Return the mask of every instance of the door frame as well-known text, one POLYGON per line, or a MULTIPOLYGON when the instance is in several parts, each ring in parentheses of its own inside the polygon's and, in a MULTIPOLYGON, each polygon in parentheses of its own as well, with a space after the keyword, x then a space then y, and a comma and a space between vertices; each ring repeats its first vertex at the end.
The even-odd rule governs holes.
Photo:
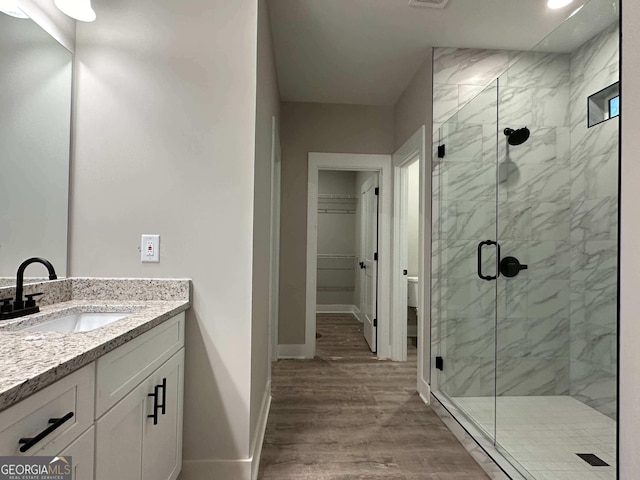
MULTIPOLYGON (((278 330, 279 308, 279 278, 280 256, 280 218, 281 196, 281 148, 279 135, 278 122, 276 117, 272 115, 272 138, 271 161, 271 183, 270 240, 270 271, 269 294, 269 355, 270 361, 276 361, 278 358, 278 330)), ((271 375, 271 369, 269 369, 269 379, 271 375)))
POLYGON ((419 283, 418 292, 417 385, 418 391, 427 403, 430 397, 430 354, 431 350, 430 313, 431 207, 431 168, 426 168, 432 163, 426 159, 426 128, 423 124, 393 155, 394 177, 394 194, 393 279, 393 318, 392 359, 406 362, 407 355, 407 280, 402 270, 406 268, 408 239, 406 229, 408 184, 407 179, 408 167, 417 159, 419 163, 419 208, 418 271, 419 283))
POLYGON ((392 155, 368 154, 321 153, 311 152, 308 157, 307 241, 305 331, 304 358, 314 358, 316 348, 316 306, 317 270, 318 178, 320 170, 375 171, 379 173, 380 194, 378 259, 378 359, 391 359, 391 317, 392 295, 391 266, 392 262, 391 233, 393 188, 392 177, 392 155))

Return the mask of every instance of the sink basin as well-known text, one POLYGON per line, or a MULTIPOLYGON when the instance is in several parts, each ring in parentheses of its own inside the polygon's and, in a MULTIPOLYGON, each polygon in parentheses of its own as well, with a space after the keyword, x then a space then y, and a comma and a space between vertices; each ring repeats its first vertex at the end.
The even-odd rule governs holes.
POLYGON ((23 331, 42 332, 86 332, 99 328, 126 317, 128 313, 95 313, 83 312, 68 315, 50 320, 41 323, 24 329, 23 331))

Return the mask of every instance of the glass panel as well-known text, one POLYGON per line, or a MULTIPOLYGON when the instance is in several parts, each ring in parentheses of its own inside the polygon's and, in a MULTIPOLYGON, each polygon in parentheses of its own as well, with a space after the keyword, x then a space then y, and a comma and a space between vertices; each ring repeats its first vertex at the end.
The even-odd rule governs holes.
POLYGON ((588 129, 587 97, 618 81, 618 50, 619 36, 615 3, 592 0, 536 51, 519 53, 517 62, 499 78, 498 167, 498 240, 501 246, 501 275, 497 282, 498 294, 496 352, 496 445, 510 461, 534 479, 590 478, 596 468, 598 478, 615 478, 616 445, 617 323, 618 117, 588 129), (606 4, 612 7, 610 22, 581 44, 572 45, 570 36, 593 17, 593 9, 606 4), (611 466, 594 467, 576 454, 594 454, 611 466), (519 270, 518 263, 527 265, 527 270, 519 270))
MULTIPOLYGON (((495 281, 480 280, 478 273, 478 246, 480 242, 496 239, 496 173, 497 83, 493 82, 439 129, 434 140, 433 179, 432 319, 434 330, 434 356, 442 358, 442 370, 438 368, 437 358, 432 361, 432 377, 437 395, 442 395, 462 409, 472 421, 493 439, 494 432, 495 358, 495 281), (446 151, 443 158, 438 158, 438 146, 446 151)), ((482 250, 482 274, 496 275, 496 246, 487 244, 482 250)))

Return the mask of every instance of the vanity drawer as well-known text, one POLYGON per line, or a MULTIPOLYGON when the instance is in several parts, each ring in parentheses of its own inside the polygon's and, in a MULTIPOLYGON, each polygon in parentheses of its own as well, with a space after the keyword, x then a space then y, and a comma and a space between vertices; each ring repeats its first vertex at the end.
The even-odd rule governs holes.
POLYGON ((27 456, 40 454, 44 451, 60 451, 72 442, 93 424, 94 412, 95 364, 92 363, 61 379, 0 413, 0 456, 19 455, 27 456), (34 438, 33 444, 24 452, 19 451, 21 447, 28 447, 28 444, 20 444, 19 439, 34 438), (53 429, 50 419, 59 419, 57 428, 53 429), (38 436, 43 437, 36 442, 38 436))
POLYGON ((96 378, 96 403, 95 418, 97 419, 124 397, 176 352, 184 346, 184 324, 185 314, 181 313, 176 316, 118 348, 97 359, 96 378))

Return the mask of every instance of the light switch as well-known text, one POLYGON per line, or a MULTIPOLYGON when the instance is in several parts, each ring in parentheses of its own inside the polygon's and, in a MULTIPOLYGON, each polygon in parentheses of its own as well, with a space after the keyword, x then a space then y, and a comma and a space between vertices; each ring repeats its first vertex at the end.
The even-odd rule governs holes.
POLYGON ((156 262, 156 263, 160 261, 160 235, 143 234, 141 238, 141 262, 145 263, 148 262, 156 262))

